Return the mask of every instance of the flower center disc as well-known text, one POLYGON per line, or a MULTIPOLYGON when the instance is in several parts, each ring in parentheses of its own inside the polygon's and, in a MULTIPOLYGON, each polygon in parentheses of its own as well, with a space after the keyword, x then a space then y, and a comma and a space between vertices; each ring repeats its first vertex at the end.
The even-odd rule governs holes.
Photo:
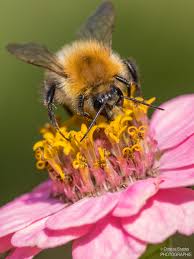
MULTIPOLYGON (((41 131, 43 136, 43 140, 37 142, 34 146, 35 156, 37 160, 36 164, 38 169, 47 169, 50 178, 53 184, 52 194, 56 197, 58 197, 66 202, 74 202, 87 196, 98 196, 108 192, 113 192, 120 191, 125 188, 131 183, 137 180, 157 176, 157 143, 153 138, 149 128, 149 120, 147 116, 147 107, 142 104, 135 104, 131 101, 125 100, 123 107, 111 122, 105 122, 103 118, 95 125, 84 140, 80 142, 87 130, 87 126, 83 123, 79 131, 72 130, 68 131, 66 126, 59 127, 61 131, 69 141, 64 138, 50 126, 46 125, 41 131)), ((146 102, 150 104, 154 101, 154 97, 146 102)))

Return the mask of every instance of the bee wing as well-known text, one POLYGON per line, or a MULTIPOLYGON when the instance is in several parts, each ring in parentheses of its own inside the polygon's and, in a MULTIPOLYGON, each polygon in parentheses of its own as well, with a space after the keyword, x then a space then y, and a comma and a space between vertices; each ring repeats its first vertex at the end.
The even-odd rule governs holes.
POLYGON ((105 1, 97 8, 93 15, 90 16, 86 22, 80 29, 78 33, 78 37, 81 39, 95 39, 110 47, 111 47, 112 41, 112 34, 114 26, 115 20, 115 13, 113 4, 109 1, 105 1))
POLYGON ((25 62, 32 64, 36 66, 39 66, 52 71, 62 76, 66 76, 64 71, 62 65, 58 63, 56 56, 53 54, 45 47, 35 43, 28 43, 22 44, 12 43, 7 45, 7 49, 10 53, 14 55, 19 59, 25 62))

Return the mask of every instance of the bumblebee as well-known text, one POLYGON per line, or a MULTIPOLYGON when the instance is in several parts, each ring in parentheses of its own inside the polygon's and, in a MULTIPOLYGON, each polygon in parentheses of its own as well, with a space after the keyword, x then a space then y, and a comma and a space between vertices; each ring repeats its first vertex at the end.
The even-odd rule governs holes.
POLYGON ((86 117, 92 121, 84 138, 95 123, 99 115, 103 116, 109 120, 114 119, 114 108, 122 106, 124 97, 135 102, 140 102, 136 99, 131 97, 131 86, 134 85, 138 96, 142 92, 139 83, 137 70, 134 64, 128 59, 124 60, 116 53, 111 49, 112 41, 112 33, 115 21, 115 11, 112 3, 108 1, 104 1, 97 9, 92 16, 91 15, 79 31, 77 40, 70 44, 65 46, 55 54, 51 53, 47 48, 41 45, 34 43, 16 44, 14 43, 7 46, 8 51, 19 59, 23 61, 46 69, 43 85, 43 94, 44 104, 48 109, 48 115, 53 126, 59 130, 59 127, 56 120, 54 112, 54 104, 59 104, 64 106, 71 113, 86 117))

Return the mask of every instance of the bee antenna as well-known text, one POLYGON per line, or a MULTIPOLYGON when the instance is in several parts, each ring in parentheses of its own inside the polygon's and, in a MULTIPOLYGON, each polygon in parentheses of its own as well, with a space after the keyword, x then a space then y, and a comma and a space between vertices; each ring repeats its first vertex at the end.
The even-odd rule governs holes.
POLYGON ((133 101, 135 103, 139 103, 149 107, 154 108, 152 109, 164 110, 163 108, 150 104, 146 103, 145 101, 141 101, 136 99, 132 97, 122 96, 122 98, 126 98, 125 99, 133 101))
POLYGON ((86 136, 87 136, 91 129, 94 125, 98 117, 102 111, 104 109, 107 102, 104 102, 100 108, 99 109, 94 118, 89 126, 87 131, 81 139, 80 142, 82 142, 86 136))

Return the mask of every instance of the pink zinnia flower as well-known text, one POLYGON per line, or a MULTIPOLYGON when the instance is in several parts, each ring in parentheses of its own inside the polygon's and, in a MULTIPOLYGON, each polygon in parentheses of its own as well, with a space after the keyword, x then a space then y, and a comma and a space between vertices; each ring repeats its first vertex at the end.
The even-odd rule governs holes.
POLYGON ((79 142, 87 128, 83 124, 80 132, 73 131, 67 132, 64 126, 60 128, 71 139, 69 143, 57 133, 48 128, 43 130, 44 139, 35 145, 37 164, 39 168, 47 168, 51 179, 37 187, 30 193, 21 196, 0 209, 0 252, 10 251, 8 258, 31 258, 44 249, 59 246, 73 240, 73 259, 80 259, 102 258, 107 259, 139 258, 145 252, 147 244, 161 243, 170 236, 177 232, 186 235, 191 235, 194 231, 194 190, 185 187, 194 185, 194 95, 184 95, 169 101, 162 105, 165 111, 156 111, 150 121, 147 117, 145 107, 126 102, 122 112, 118 114, 112 123, 101 122, 95 126, 90 134, 83 142, 79 142))

